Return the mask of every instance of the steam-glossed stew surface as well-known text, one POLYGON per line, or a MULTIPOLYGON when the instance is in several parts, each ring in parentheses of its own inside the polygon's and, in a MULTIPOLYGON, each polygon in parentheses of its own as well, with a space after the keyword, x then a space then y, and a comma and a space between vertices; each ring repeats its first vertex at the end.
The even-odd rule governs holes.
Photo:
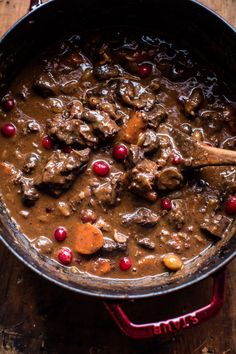
POLYGON ((214 146, 235 150, 236 138, 235 104, 227 95, 228 90, 213 71, 186 49, 167 42, 150 33, 141 34, 115 30, 109 38, 105 35, 77 35, 64 40, 30 63, 18 73, 6 95, 2 98, 0 116, 1 125, 0 186, 4 201, 12 217, 32 244, 43 256, 45 262, 50 258, 75 272, 86 272, 100 276, 123 278, 132 278, 181 270, 188 261, 197 257, 215 242, 222 238, 232 223, 236 209, 235 167, 206 167, 198 169, 186 168, 188 151, 176 148, 177 142, 174 132, 179 131, 189 138, 214 146))

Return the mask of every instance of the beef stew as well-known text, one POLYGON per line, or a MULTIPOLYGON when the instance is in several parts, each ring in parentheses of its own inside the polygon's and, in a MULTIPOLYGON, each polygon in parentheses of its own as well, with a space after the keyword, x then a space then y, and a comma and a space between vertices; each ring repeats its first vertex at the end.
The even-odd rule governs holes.
POLYGON ((67 38, 22 70, 14 80, 7 94, 2 98, 1 121, 1 143, 3 147, 0 158, 1 192, 12 217, 22 231, 45 260, 49 257, 76 272, 86 272, 101 276, 120 278, 132 278, 158 274, 168 271, 178 271, 188 262, 206 252, 213 242, 217 242, 232 225, 236 208, 235 168, 221 166, 196 169, 188 168, 188 152, 179 146, 175 132, 180 131, 187 137, 218 147, 235 150, 235 103, 215 72, 195 59, 191 52, 163 40, 151 33, 146 34, 118 31, 109 35, 83 34, 67 38))

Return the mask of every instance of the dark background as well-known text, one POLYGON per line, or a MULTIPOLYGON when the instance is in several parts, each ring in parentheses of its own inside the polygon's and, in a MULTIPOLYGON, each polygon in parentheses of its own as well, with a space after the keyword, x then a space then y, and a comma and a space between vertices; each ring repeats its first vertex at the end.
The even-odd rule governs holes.
MULTIPOLYGON (((227 275, 227 287, 226 300, 223 310, 214 318, 203 324, 186 331, 170 336, 163 336, 155 340, 137 341, 125 337, 116 326, 106 312, 101 301, 83 297, 60 288, 44 280, 21 264, 4 246, 0 243, 0 354, 12 354, 21 353, 38 354, 42 353, 59 354, 208 354, 236 354, 236 259, 228 266, 227 275)), ((126 307, 131 318, 138 321, 146 321, 166 319, 186 312, 206 303, 210 298, 212 290, 212 283, 210 279, 191 288, 164 298, 138 301, 130 303, 126 307)), ((0 0, 0 36, 4 33, 15 21, 27 11, 29 0, 0 0)), ((200 1, 210 7, 226 18, 232 24, 236 26, 236 0, 204 0, 200 1)))

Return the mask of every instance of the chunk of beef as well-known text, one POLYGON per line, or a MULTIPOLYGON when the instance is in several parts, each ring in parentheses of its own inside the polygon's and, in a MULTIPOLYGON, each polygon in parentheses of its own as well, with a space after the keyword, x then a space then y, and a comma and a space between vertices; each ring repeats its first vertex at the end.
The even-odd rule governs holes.
POLYGON ((61 115, 58 114, 49 120, 47 122, 48 135, 49 135, 68 145, 74 144, 78 144, 81 146, 95 146, 98 142, 98 138, 94 136, 94 135, 90 126, 84 122, 78 119, 66 119, 61 115))
POLYGON ((105 207, 110 206, 114 206, 119 199, 120 194, 124 183, 124 177, 119 173, 118 173, 114 175, 108 181, 93 188, 93 193, 96 198, 101 205, 105 207))
POLYGON ((130 177, 131 183, 129 187, 130 190, 141 195, 141 196, 145 194, 145 192, 149 192, 153 190, 156 172, 157 172, 157 164, 153 161, 146 159, 145 159, 140 162, 132 169, 130 173, 130 177))
POLYGON ((105 64, 99 65, 95 65, 94 70, 93 70, 95 78, 98 80, 107 80, 119 76, 119 71, 118 66, 106 63, 105 64))
POLYGON ((155 248, 155 243, 151 241, 148 237, 143 237, 145 238, 137 239, 137 244, 143 248, 150 250, 154 250, 155 248))
POLYGON ((162 121, 168 117, 167 113, 165 109, 162 105, 158 104, 157 104, 148 112, 147 113, 146 118, 147 116, 148 125, 150 128, 157 129, 162 121))
POLYGON ((54 96, 58 95, 60 91, 58 85, 53 76, 50 72, 45 72, 39 75, 34 82, 34 88, 39 94, 43 96, 43 97, 54 96))
POLYGON ((224 119, 222 114, 219 112, 211 110, 206 110, 208 111, 203 111, 200 115, 202 123, 207 129, 213 133, 216 132, 220 131, 222 128, 224 123, 224 119))
POLYGON ((141 133, 137 143, 140 147, 141 146, 145 153, 149 154, 153 153, 158 149, 160 141, 159 142, 159 138, 157 134, 154 130, 148 129, 142 135, 141 133))
POLYGON ((133 224, 131 223, 137 224, 143 226, 152 227, 156 225, 160 218, 160 216, 150 210, 150 209, 142 207, 140 208, 139 208, 133 213, 131 213, 123 214, 122 219, 122 223, 125 224, 133 224))
POLYGON ((22 195, 22 199, 25 204, 29 206, 31 206, 35 204, 39 197, 39 195, 35 187, 34 186, 34 180, 31 178, 27 178, 22 176, 19 178, 19 182, 21 189, 22 195))
POLYGON ((103 252, 112 253, 110 252, 119 251, 126 251, 127 249, 127 243, 119 243, 110 238, 106 237, 104 239, 104 244, 101 250, 103 252))
POLYGON ((192 117, 196 116, 197 113, 202 104, 203 104, 204 98, 202 90, 199 88, 195 88, 191 93, 189 97, 189 98, 186 99, 184 106, 184 110, 187 115, 192 117))
POLYGON ((127 162, 128 160, 129 165, 134 166, 138 164, 142 159, 143 161, 144 155, 144 150, 140 147, 136 145, 131 145, 129 149, 129 153, 127 157, 127 162))
POLYGON ((78 151, 72 150, 71 154, 63 153, 59 150, 53 152, 43 169, 42 176, 38 177, 35 183, 38 187, 46 189, 47 192, 55 196, 59 196, 61 193, 69 188, 83 168, 88 161, 90 156, 90 149, 89 148, 82 150, 78 151))
POLYGON ((185 218, 186 212, 184 202, 181 200, 172 200, 172 207, 171 211, 168 212, 168 220, 169 224, 177 230, 181 230, 185 222, 185 218))
POLYGON ((213 213, 205 218, 204 222, 200 226, 203 231, 209 236, 219 239, 223 238, 225 232, 230 225, 232 221, 233 220, 221 214, 217 214, 213 213))
POLYGON ((34 170, 35 169, 37 164, 39 160, 39 155, 35 153, 30 153, 26 155, 26 156, 22 170, 27 174, 31 174, 34 170))
POLYGON ((165 189, 172 190, 177 189, 181 184, 183 180, 183 176, 180 172, 177 167, 166 167, 168 168, 163 168, 163 170, 159 171, 157 175, 156 182, 157 188, 161 190, 167 190, 165 189))
POLYGON ((99 111, 100 110, 85 110, 82 115, 83 118, 86 122, 90 123, 94 131, 101 136, 101 138, 105 139, 112 138, 117 134, 120 129, 116 123, 109 117, 108 113, 99 111))
POLYGON ((100 98, 95 96, 91 96, 90 98, 89 96, 88 102, 89 106, 93 109, 96 109, 109 114, 110 118, 115 120, 116 121, 120 120, 124 117, 123 116, 120 112, 122 111, 117 110, 116 105, 109 102, 108 103, 107 97, 105 98, 100 98))
POLYGON ((148 92, 142 85, 136 82, 128 80, 122 80, 118 85, 118 95, 122 102, 129 106, 135 107, 135 108, 139 109, 143 109, 146 111, 148 111, 152 109, 155 103, 155 96, 152 92, 148 92))

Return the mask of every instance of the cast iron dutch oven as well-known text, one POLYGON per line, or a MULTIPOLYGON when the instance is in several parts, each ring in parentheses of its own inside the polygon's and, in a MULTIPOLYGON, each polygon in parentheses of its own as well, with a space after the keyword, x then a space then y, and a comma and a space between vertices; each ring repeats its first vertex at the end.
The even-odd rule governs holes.
MULTIPOLYGON (((17 257, 29 267, 45 278, 59 285, 76 292, 99 297, 107 300, 105 305, 112 316, 123 331, 128 335, 134 338, 146 338, 192 326, 212 316, 223 305, 224 289, 224 267, 236 254, 236 237, 225 239, 212 247, 205 257, 198 259, 185 267, 185 271, 177 278, 173 275, 157 276, 151 276, 140 279, 121 280, 100 278, 90 275, 79 275, 69 273, 66 269, 49 261, 44 262, 31 246, 25 237, 16 229, 3 204, 0 202, 1 234, 1 240, 17 257), (123 299, 135 299, 163 295, 191 285, 209 276, 214 276, 214 288, 212 300, 210 304, 192 313, 163 322, 143 324, 135 324, 130 321, 117 301, 123 299)), ((236 31, 220 17, 195 1, 185 0, 105 0, 101 1, 95 0, 78 1, 52 0, 45 4, 41 5, 39 0, 31 0, 30 12, 11 28, 0 41, 0 95, 4 92, 9 82, 16 73, 18 69, 40 50, 44 49, 58 38, 70 33, 76 33, 88 30, 123 26, 154 29, 166 38, 175 38, 189 44, 225 73, 225 81, 236 77, 236 31)))

